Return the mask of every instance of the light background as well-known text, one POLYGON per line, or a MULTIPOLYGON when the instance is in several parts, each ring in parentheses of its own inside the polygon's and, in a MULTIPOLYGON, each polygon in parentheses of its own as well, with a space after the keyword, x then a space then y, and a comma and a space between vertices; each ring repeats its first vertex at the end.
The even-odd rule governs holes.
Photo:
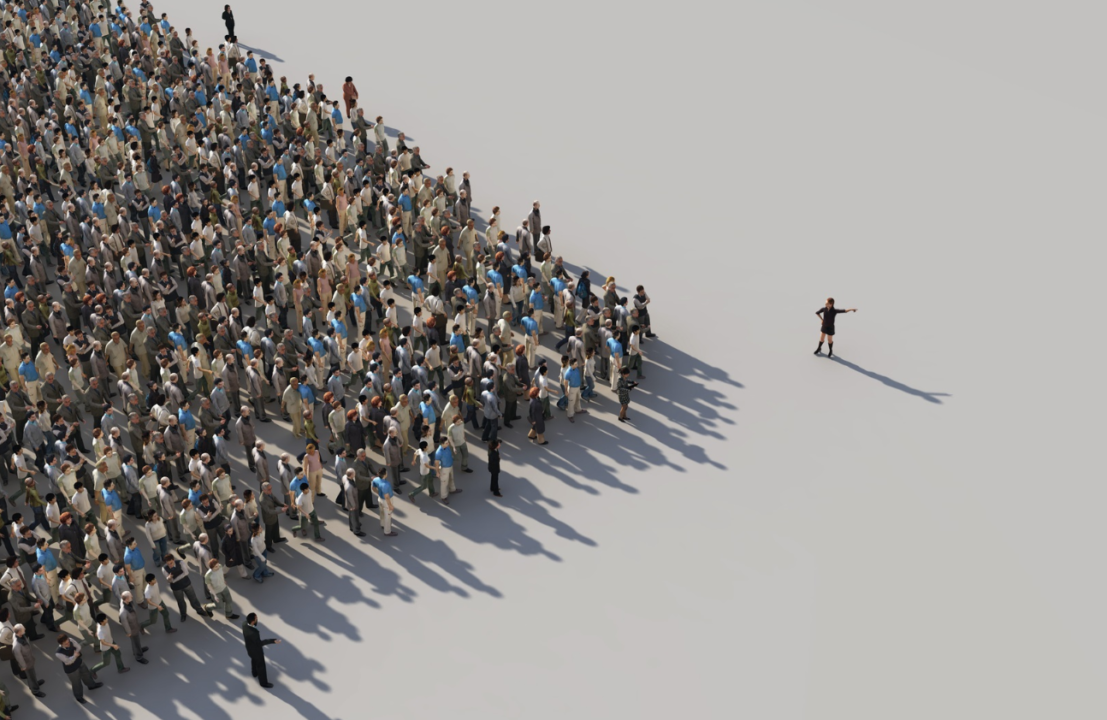
MULTIPOLYGON (((647 377, 631 409, 635 425, 619 426, 609 393, 584 423, 553 422, 548 449, 520 445, 521 432, 505 433, 505 499, 492 502, 481 465, 451 508, 400 503, 399 538, 355 543, 333 507, 325 507, 327 545, 295 542, 296 559, 274 558, 279 577, 261 586, 231 577, 232 591, 284 644, 267 648, 276 691, 251 683, 238 628, 191 621, 170 641, 155 630, 150 663, 92 693, 96 716, 115 718, 428 718, 699 717, 876 719, 1103 717, 1107 595, 1103 578, 1103 333, 1097 323, 1103 267, 1104 113, 1101 4, 937 0, 930 3, 838 2, 423 2, 411 4, 237 0, 240 42, 272 57, 277 74, 302 83, 312 71, 332 98, 353 74, 367 113, 408 134, 435 170, 469 171, 481 216, 500 205, 511 230, 539 198, 559 255, 628 286, 646 284, 660 341, 647 344, 647 377), (860 312, 839 319, 839 363, 812 357, 819 324, 812 314, 829 294, 860 312)), ((221 2, 158 3, 179 30, 192 26, 206 49, 222 37, 221 2)), ((81 717, 52 658, 42 657, 50 698, 31 712, 81 717)))

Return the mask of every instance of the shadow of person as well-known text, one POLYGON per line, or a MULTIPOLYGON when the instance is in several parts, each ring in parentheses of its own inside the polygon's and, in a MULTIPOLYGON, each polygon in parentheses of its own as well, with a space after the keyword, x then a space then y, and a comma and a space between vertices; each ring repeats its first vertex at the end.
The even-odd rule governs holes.
POLYGON ((284 63, 283 59, 277 56, 272 53, 262 49, 238 43, 238 46, 244 51, 248 51, 252 52, 260 58, 262 58, 270 62, 284 63))
POLYGON ((905 393, 918 397, 935 404, 942 404, 941 397, 951 397, 949 393, 941 393, 927 392, 916 389, 883 375, 865 369, 853 363, 834 355, 832 360, 861 374, 874 379, 890 387, 905 393))

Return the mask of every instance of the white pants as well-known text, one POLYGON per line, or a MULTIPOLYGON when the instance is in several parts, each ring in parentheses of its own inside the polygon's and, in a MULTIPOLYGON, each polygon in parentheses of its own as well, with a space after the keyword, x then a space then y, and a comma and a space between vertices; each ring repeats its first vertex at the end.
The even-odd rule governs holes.
POLYGON ((448 468, 441 468, 439 472, 440 494, 440 499, 446 499, 451 491, 456 490, 453 477, 452 467, 448 468))
POLYGON ((564 303, 561 297, 560 292, 555 296, 554 305, 555 327, 559 329, 564 326, 564 313, 565 315, 564 303))
POLYGON ((378 508, 381 525, 385 534, 391 533, 391 517, 392 513, 388 510, 387 501, 383 498, 378 498, 378 508))
MULTIPOLYGON (((539 334, 543 333, 543 324, 544 310, 539 309, 535 309, 533 318, 537 324, 537 330, 539 334)), ((531 364, 533 365, 533 361, 531 364)))
POLYGON ((24 383, 28 397, 35 404, 42 400, 41 391, 42 381, 37 381, 25 380, 24 383))
POLYGON ((573 418, 575 413, 581 412, 581 387, 568 387, 568 394, 567 413, 569 418, 573 418))
POLYGON ((621 359, 617 356, 613 355, 610 357, 609 368, 610 389, 614 392, 617 388, 618 379, 622 376, 620 372, 622 366, 621 359))
POLYGON ((525 340, 525 353, 529 367, 535 367, 536 363, 536 349, 537 343, 535 338, 528 334, 525 340))

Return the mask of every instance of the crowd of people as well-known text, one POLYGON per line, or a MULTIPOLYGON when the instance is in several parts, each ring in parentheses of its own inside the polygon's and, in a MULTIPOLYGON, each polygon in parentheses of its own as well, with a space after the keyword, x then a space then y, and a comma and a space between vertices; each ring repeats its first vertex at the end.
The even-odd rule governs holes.
MULTIPOLYGON (((651 337, 648 293, 620 294, 615 278, 570 273, 555 250, 539 201, 511 231, 497 206, 484 220, 475 217, 471 179, 448 168, 433 174, 420 148, 365 115, 352 77, 333 98, 314 79, 292 84, 238 44, 229 5, 225 43, 207 49, 144 1, 137 12, 105 0, 1 0, 0 265, 5 284, 0 333, 0 480, 0 536, 8 555, 0 584, 0 659, 41 699, 33 642, 50 643, 80 702, 108 665, 127 673, 122 645, 136 663, 145 664, 143 637, 156 622, 176 633, 169 609, 175 599, 179 616, 239 618, 228 575, 265 583, 283 531, 324 543, 317 503, 329 497, 348 515, 350 533, 362 538, 364 511, 375 510, 384 536, 396 536, 390 517, 397 501, 450 503, 472 461, 471 444, 486 452, 491 494, 499 497, 500 433, 519 424, 535 446, 546 445, 545 428, 559 409, 571 423, 606 382, 625 422, 632 389, 643 375, 643 344, 651 337), (257 435, 256 423, 282 422, 289 451, 273 451, 257 435), (235 469, 241 456, 250 475, 235 469)), ((248 648, 262 646, 253 615, 245 630, 248 648)), ((15 709, 0 688, 0 720, 15 709)))

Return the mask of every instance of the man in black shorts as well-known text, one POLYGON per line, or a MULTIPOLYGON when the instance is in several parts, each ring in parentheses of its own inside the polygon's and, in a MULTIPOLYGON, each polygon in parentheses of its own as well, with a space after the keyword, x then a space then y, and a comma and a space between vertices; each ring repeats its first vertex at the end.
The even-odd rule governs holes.
POLYGON ((835 308, 835 302, 833 298, 828 298, 826 302, 826 306, 816 311, 816 315, 821 317, 821 332, 818 347, 814 354, 820 355, 824 341, 827 341, 829 345, 828 357, 833 357, 833 338, 835 334, 835 319, 837 314, 841 313, 856 312, 856 308, 843 310, 835 308))

